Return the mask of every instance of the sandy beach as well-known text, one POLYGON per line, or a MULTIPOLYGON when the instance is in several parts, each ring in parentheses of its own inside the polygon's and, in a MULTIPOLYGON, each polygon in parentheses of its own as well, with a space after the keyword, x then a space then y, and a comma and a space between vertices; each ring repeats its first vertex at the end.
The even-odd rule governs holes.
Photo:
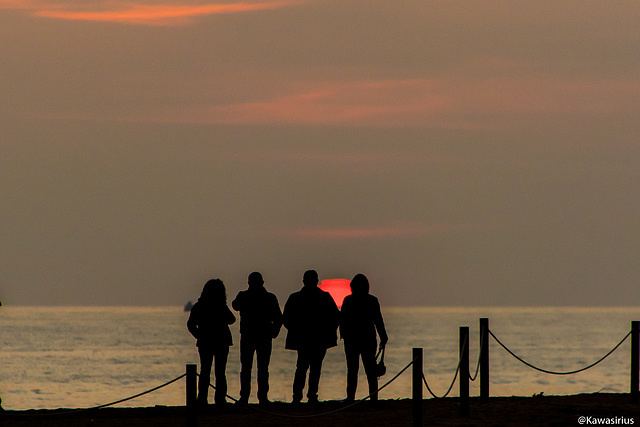
MULTIPOLYGON (((428 399, 423 401, 423 426, 555 426, 600 425, 633 425, 640 422, 640 404, 631 402, 629 394, 581 394, 568 396, 493 397, 487 402, 482 402, 477 398, 471 398, 469 416, 461 415, 458 398, 428 399)), ((212 407, 198 410, 197 426, 305 427, 334 426, 412 426, 412 402, 408 399, 380 401, 375 407, 369 402, 364 402, 341 411, 345 404, 338 401, 294 405, 277 402, 264 406, 254 405, 242 406, 230 404, 224 408, 212 407)), ((187 426, 186 407, 157 407, 141 408, 106 408, 88 411, 63 409, 53 410, 5 411, 0 417, 0 425, 21 427, 32 426, 47 427, 70 426, 133 426, 137 427, 166 426, 187 426)))

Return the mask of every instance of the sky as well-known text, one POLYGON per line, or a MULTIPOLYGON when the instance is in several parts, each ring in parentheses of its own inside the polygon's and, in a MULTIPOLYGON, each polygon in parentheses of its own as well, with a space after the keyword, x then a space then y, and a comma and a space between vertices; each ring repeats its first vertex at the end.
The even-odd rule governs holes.
POLYGON ((316 268, 322 280, 366 275, 383 306, 632 306, 640 303, 640 26, 640 3, 635 0, 438 1, 426 0, 307 0, 210 2, 205 0, 0 0, 0 297, 4 305, 181 305, 196 299, 208 278, 222 278, 230 299, 245 287, 250 272, 259 271, 281 302, 301 287, 303 271, 316 268))

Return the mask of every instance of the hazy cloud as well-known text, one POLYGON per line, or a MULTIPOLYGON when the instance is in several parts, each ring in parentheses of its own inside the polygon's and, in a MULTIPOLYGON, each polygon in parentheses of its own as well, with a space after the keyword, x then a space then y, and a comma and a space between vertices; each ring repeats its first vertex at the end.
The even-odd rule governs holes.
POLYGON ((363 227, 315 227, 281 228, 270 230, 265 235, 281 238, 287 238, 305 241, 337 241, 391 239, 420 239, 426 237, 444 234, 465 233, 475 233, 490 230, 494 227, 471 224, 441 223, 427 224, 401 222, 388 225, 363 227))

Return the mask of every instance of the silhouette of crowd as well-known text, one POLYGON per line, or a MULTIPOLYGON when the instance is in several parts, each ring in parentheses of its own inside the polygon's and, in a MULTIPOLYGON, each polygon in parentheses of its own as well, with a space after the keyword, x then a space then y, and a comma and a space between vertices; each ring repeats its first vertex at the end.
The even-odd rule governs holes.
MULTIPOLYGON (((293 382, 292 403, 301 403, 308 375, 307 400, 311 403, 318 402, 318 392, 322 366, 327 350, 338 345, 338 329, 344 342, 347 370, 347 402, 355 400, 359 367, 361 358, 367 379, 371 401, 376 401, 379 375, 376 352, 384 354, 384 349, 388 339, 378 299, 369 293, 369 281, 363 274, 356 275, 350 283, 352 293, 345 298, 340 311, 329 293, 318 288, 319 279, 316 270, 307 270, 303 276, 303 287, 289 296, 282 312, 276 296, 265 288, 262 273, 254 272, 248 276, 248 290, 240 291, 230 306, 240 314, 240 398, 237 403, 248 403, 251 392, 251 375, 254 357, 257 363, 257 397, 261 404, 269 403, 269 369, 273 340, 278 336, 283 325, 288 330, 284 348, 297 351, 297 357, 293 382)), ((227 386, 226 371, 229 349, 233 342, 229 326, 235 323, 236 317, 228 306, 225 287, 221 279, 212 279, 206 283, 198 300, 192 307, 187 324, 188 331, 195 337, 200 359, 200 373, 198 383, 198 403, 203 406, 208 405, 208 396, 212 367, 215 378, 215 390, 214 401, 217 405, 226 403, 227 386)))

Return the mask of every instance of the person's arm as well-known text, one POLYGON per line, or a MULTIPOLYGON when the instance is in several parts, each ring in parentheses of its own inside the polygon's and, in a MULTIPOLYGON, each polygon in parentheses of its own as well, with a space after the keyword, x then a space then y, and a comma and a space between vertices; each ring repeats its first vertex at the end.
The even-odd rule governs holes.
POLYGON ((233 299, 232 306, 235 311, 239 311, 242 309, 244 297, 243 296, 243 291, 239 292, 234 300, 233 299))
POLYGON ((187 322, 187 328, 188 330, 194 338, 198 339, 199 337, 199 328, 198 326, 199 322, 198 317, 198 313, 199 309, 194 304, 194 306, 191 311, 187 322))
POLYGON ((273 294, 272 309, 272 338, 277 338, 281 329, 283 322, 283 316, 276 296, 273 294))
POLYGON ((340 320, 341 314, 333 298, 329 293, 325 293, 327 294, 327 304, 329 308, 330 316, 330 317, 333 321, 334 330, 338 328, 340 324, 340 320))
POLYGON ((376 297, 375 301, 374 316, 374 324, 380 338, 380 347, 384 347, 388 341, 388 337, 384 323, 379 302, 376 297))
POLYGON ((226 319, 225 319, 228 325, 235 323, 236 319, 235 315, 233 313, 229 308, 228 306, 224 306, 226 307, 226 319))
POLYGON ((288 299, 285 305, 282 318, 283 326, 287 329, 291 329, 292 325, 295 323, 293 317, 294 319, 293 309, 294 311, 294 302, 291 300, 295 298, 292 294, 288 299))
POLYGON ((345 331, 344 332, 345 326, 345 315, 348 311, 348 297, 346 297, 343 301, 342 305, 340 309, 339 333, 339 337, 340 339, 344 339, 345 331), (347 308, 346 312, 345 308, 347 308))

